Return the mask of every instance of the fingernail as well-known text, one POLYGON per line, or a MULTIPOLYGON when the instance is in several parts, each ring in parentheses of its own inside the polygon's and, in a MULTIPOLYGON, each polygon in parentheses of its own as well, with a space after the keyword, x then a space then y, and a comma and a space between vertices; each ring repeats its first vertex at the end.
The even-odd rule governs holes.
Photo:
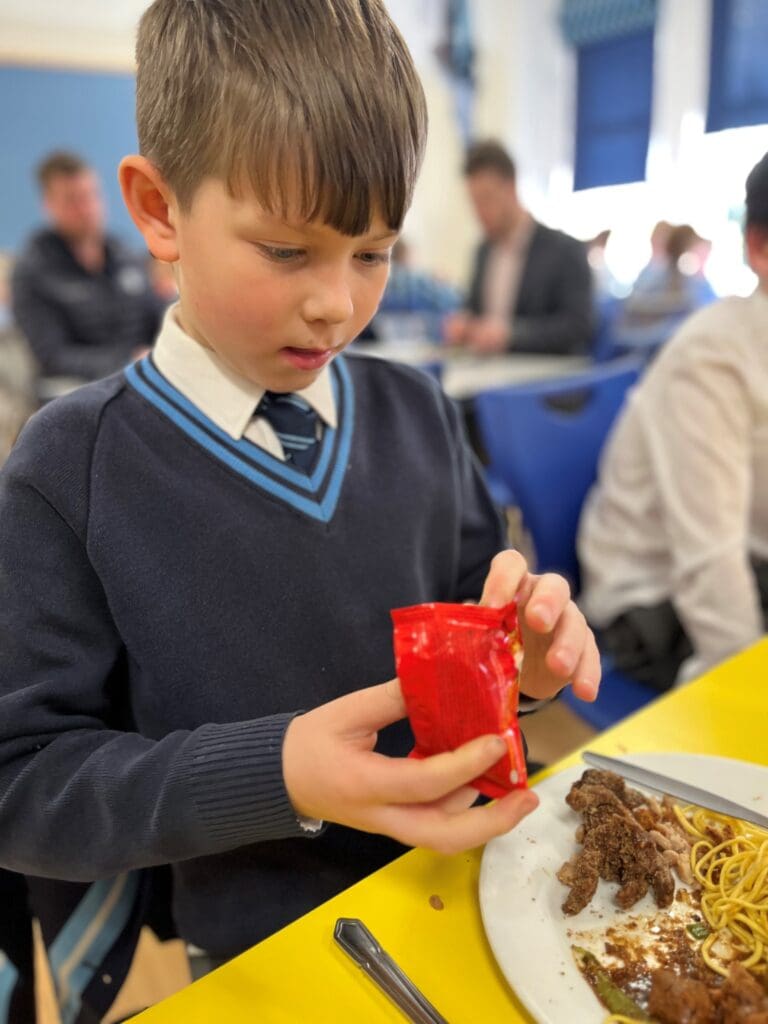
POLYGON ((597 695, 598 689, 597 683, 589 679, 582 679, 584 678, 574 681, 574 686, 580 691, 578 692, 584 696, 581 698, 590 702, 595 700, 597 695))
POLYGON ((526 795, 523 805, 524 814, 529 814, 539 806, 539 799, 534 793, 529 791, 526 795))
POLYGON ((507 744, 501 737, 497 736, 492 737, 488 745, 488 750, 489 754, 493 754, 496 758, 502 758, 507 752, 507 744))

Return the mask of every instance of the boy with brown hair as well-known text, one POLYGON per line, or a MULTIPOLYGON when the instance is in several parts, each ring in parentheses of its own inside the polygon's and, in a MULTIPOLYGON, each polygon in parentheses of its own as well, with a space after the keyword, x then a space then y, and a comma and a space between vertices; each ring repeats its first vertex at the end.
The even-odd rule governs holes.
POLYGON ((422 92, 405 46, 378 0, 156 0, 143 17, 138 38, 137 111, 141 154, 125 158, 119 171, 126 203, 154 256, 175 266, 181 299, 166 317, 152 356, 47 408, 30 423, 3 474, 0 507, 4 527, 0 550, 0 679, 0 863, 27 873, 86 880, 167 862, 173 865, 175 919, 182 937, 219 959, 239 952, 402 852, 401 841, 453 852, 510 829, 538 803, 531 792, 476 808, 467 782, 500 757, 499 738, 481 737, 457 751, 417 763, 401 758, 411 746, 397 680, 353 693, 361 683, 393 675, 389 609, 426 600, 505 602, 520 595, 527 646, 521 689, 533 701, 549 698, 569 680, 586 700, 596 693, 600 667, 593 639, 561 578, 530 576, 520 555, 504 551, 501 528, 452 406, 425 374, 385 362, 339 355, 374 313, 421 159, 427 122, 422 92))

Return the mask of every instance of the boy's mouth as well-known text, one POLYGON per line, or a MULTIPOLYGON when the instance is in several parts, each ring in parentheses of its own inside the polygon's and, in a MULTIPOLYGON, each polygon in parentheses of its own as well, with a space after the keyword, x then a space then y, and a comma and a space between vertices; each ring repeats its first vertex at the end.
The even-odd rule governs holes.
POLYGON ((315 349, 295 347, 285 347, 280 351, 292 366, 304 370, 318 370, 328 364, 335 354, 336 349, 315 349))

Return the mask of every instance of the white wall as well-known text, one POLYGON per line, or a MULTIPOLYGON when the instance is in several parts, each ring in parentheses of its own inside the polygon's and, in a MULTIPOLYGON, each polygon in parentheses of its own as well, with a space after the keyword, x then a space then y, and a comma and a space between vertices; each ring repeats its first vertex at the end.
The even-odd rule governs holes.
POLYGON ((133 66, 133 37, 139 17, 148 4, 146 0, 0 0, 0 61, 9 62, 126 70, 133 66))
POLYGON ((510 55, 510 66, 513 79, 510 88, 515 98, 516 115, 513 132, 505 138, 517 161, 519 188, 522 198, 537 217, 556 226, 561 226, 550 218, 556 210, 552 197, 570 195, 572 182, 573 138, 572 124, 575 116, 576 68, 572 50, 563 41, 557 21, 560 0, 522 0, 518 5, 520 15, 514 50, 510 55))
MULTIPOLYGON (((457 125, 449 83, 433 53, 441 35, 443 0, 388 0, 388 8, 410 47, 423 82, 429 111, 430 127, 424 165, 404 231, 420 264, 457 283, 466 283, 472 252, 479 235, 467 199, 461 173, 463 147, 457 125)), ((509 52, 517 45, 519 15, 526 0, 471 0, 470 9, 478 47, 476 66, 477 90, 475 113, 476 134, 506 138, 514 134, 516 122, 515 91, 516 68, 509 52)))

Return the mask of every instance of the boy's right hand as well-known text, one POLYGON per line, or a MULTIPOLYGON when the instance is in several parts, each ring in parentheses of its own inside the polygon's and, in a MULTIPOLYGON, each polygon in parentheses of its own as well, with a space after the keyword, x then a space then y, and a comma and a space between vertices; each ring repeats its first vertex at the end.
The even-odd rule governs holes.
POLYGON ((336 822, 363 831, 388 835, 407 845, 425 847, 449 854, 475 847, 515 827, 540 801, 530 790, 516 791, 493 803, 472 808, 479 793, 467 784, 495 763, 507 750, 500 737, 482 736, 453 751, 421 760, 389 757, 373 751, 379 729, 405 717, 406 711, 398 679, 355 692, 293 719, 286 732, 283 750, 283 773, 288 794, 297 815, 336 822))

